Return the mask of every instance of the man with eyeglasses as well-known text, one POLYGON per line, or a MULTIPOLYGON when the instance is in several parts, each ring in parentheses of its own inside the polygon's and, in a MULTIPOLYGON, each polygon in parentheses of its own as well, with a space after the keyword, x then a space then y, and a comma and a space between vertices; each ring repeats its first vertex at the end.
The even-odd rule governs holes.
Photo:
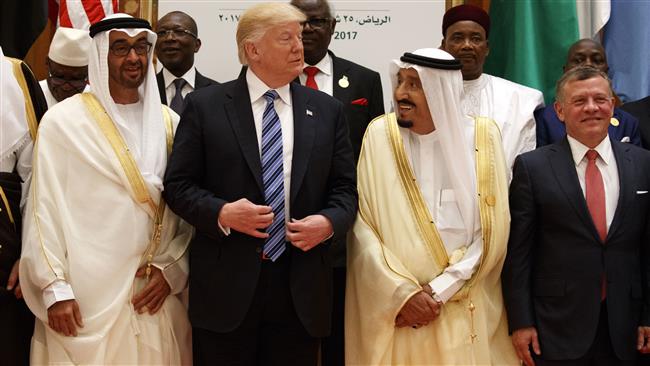
POLYGON ((88 85, 88 54, 91 40, 88 35, 88 31, 70 28, 59 27, 55 33, 51 42, 46 62, 48 71, 48 77, 39 83, 45 96, 47 103, 50 108, 59 102, 78 93, 84 92, 88 85))
MULTIPOLYGON (((338 57, 328 49, 336 24, 330 6, 326 0, 292 0, 291 4, 301 10, 307 17, 302 31, 304 51, 305 66, 299 77, 300 83, 314 89, 327 93, 343 103, 355 160, 358 159, 365 130, 372 119, 384 114, 384 103, 380 75, 376 72, 348 60, 338 57)), ((346 268, 346 240, 343 238, 332 245, 334 292, 332 334, 322 341, 322 365, 342 365, 344 361, 344 328, 343 319, 344 315, 346 268)))
MULTIPOLYGON (((591 66, 605 73, 609 71, 605 50, 601 44, 591 39, 582 39, 572 44, 568 51, 566 62, 563 68, 563 74, 578 66, 591 66)), ((566 134, 565 124, 561 122, 552 104, 542 109, 535 110, 537 147, 541 147, 547 145, 555 143, 562 140, 566 134)), ((618 98, 614 93, 614 98, 615 104, 608 131, 610 137, 619 141, 631 143, 641 147, 641 138, 637 118, 617 107, 621 104, 618 98)))
POLYGON ((185 308, 177 296, 186 286, 188 264, 185 255, 192 229, 170 211, 161 197, 162 180, 178 116, 160 102, 155 83, 151 50, 156 37, 147 21, 116 13, 90 27, 89 78, 93 91, 71 97, 56 105, 43 117, 33 158, 34 170, 25 219, 24 240, 20 269, 21 284, 26 302, 37 318, 31 352, 31 364, 110 364, 185 365, 191 363, 190 327, 185 308))
POLYGON ((510 236, 501 279, 509 329, 518 355, 525 365, 634 365, 639 352, 650 353, 650 229, 650 174, 650 152, 633 145, 622 143, 607 133, 615 104, 608 75, 592 67, 582 66, 568 70, 557 83, 555 111, 566 127, 566 136, 560 141, 521 155, 515 161, 509 199, 511 218, 510 236))
POLYGON ((187 94, 195 90, 211 85, 218 84, 217 82, 200 74, 194 66, 194 59, 201 46, 201 41, 198 37, 198 28, 193 18, 181 11, 173 11, 162 17, 156 25, 157 41, 155 47, 156 56, 163 66, 162 70, 156 75, 157 82, 162 103, 169 105, 172 109, 180 115, 183 109, 183 101, 187 94))

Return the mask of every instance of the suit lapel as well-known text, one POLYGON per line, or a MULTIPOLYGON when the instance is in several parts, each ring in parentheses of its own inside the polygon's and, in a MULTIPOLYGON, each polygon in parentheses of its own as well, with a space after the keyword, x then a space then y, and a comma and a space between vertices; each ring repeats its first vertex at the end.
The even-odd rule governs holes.
POLYGON ((239 77, 231 91, 232 94, 227 94, 231 99, 225 106, 228 118, 246 161, 259 187, 261 192, 264 192, 262 180, 261 165, 260 156, 255 126, 254 119, 252 112, 250 98, 246 81, 245 74, 239 77))
POLYGON ((210 85, 209 81, 202 75, 197 70, 195 76, 195 83, 194 90, 205 87, 210 85))
POLYGON ((547 157, 560 187, 584 224, 592 233, 595 239, 600 242, 599 236, 587 207, 583 192, 580 184, 572 154, 567 138, 565 137, 563 140, 553 145, 549 151, 547 157))
POLYGON ((333 67, 333 97, 346 105, 350 103, 350 90, 349 86, 345 88, 340 86, 339 81, 344 78, 347 78, 349 83, 349 74, 348 76, 349 67, 345 65, 330 51, 328 51, 332 57, 333 67))
POLYGON ((165 86, 164 78, 161 70, 156 76, 157 84, 160 95, 160 97, 162 104, 167 104, 165 86))
POLYGON ((295 83, 291 83, 293 117, 294 123, 294 140, 292 164, 290 196, 290 204, 292 204, 299 190, 306 172, 312 149, 315 135, 315 119, 319 117, 316 115, 317 111, 309 105, 309 100, 306 94, 299 89, 302 87, 295 83))
POLYGON ((630 148, 627 144, 614 141, 611 142, 612 147, 617 164, 617 168, 619 176, 619 196, 614 216, 609 228, 607 237, 609 240, 614 235, 624 221, 623 217, 626 211, 626 208, 631 207, 635 194, 632 183, 634 178, 634 167, 628 153, 630 148))

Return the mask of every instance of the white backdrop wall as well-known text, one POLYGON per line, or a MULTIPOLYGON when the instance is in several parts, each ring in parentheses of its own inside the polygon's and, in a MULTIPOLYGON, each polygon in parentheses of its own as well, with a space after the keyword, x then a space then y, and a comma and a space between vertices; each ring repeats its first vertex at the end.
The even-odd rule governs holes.
MULTIPOLYGON (((337 20, 336 30, 329 48, 338 56, 345 58, 377 71, 381 74, 386 107, 388 111, 392 94, 388 73, 388 64, 391 59, 399 58, 403 53, 426 47, 438 47, 442 38, 441 31, 442 18, 445 10, 445 0, 425 1, 364 1, 334 0, 330 2, 337 20)), ((202 74, 221 82, 230 81, 238 76, 241 66, 238 61, 235 35, 238 17, 249 7, 261 1, 173 0, 159 0, 159 18, 170 11, 182 10, 194 18, 198 25, 202 47, 196 57, 196 67, 202 74)))

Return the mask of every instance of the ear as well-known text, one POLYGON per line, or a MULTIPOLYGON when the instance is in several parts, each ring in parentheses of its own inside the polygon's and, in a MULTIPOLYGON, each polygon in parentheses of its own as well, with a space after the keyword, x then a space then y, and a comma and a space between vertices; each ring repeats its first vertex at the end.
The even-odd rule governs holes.
POLYGON ((489 56, 490 50, 489 44, 489 40, 486 39, 486 57, 489 56))
POLYGON ((247 60, 249 61, 249 65, 252 61, 257 61, 259 58, 259 51, 255 43, 251 42, 247 42, 244 46, 244 51, 245 49, 247 60))
POLYGON ((446 51, 447 51, 446 48, 446 44, 444 36, 442 40, 441 41, 441 45, 440 43, 439 49, 446 51))
POLYGON ((337 23, 336 19, 334 18, 332 18, 331 21, 331 33, 333 34, 335 30, 337 23))
POLYGON ((554 104, 554 108, 559 120, 563 122, 564 124, 565 118, 563 107, 562 105, 559 101, 555 101, 554 104))
POLYGON ((199 50, 202 44, 200 39, 197 38, 195 41, 194 53, 197 53, 199 50))

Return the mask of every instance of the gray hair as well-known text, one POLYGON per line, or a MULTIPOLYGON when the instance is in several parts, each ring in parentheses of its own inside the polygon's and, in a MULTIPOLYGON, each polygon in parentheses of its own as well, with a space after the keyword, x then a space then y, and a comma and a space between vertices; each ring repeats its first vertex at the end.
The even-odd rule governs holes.
POLYGON ((558 81, 556 85, 556 101, 562 103, 564 99, 564 93, 566 85, 570 82, 586 80, 598 77, 602 78, 608 82, 610 96, 613 96, 611 81, 607 74, 591 66, 578 66, 566 72, 558 81))

